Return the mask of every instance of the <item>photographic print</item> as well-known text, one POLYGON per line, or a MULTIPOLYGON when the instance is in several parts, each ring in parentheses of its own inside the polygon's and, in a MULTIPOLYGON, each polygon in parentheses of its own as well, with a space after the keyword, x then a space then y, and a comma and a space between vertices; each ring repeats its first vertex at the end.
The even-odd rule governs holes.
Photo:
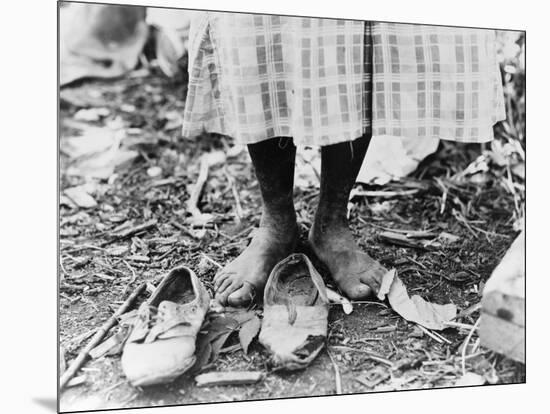
POLYGON ((503 28, 465 27, 344 19, 60 1, 58 6, 59 236, 59 410, 63 412, 196 404, 525 383, 525 32, 503 28))

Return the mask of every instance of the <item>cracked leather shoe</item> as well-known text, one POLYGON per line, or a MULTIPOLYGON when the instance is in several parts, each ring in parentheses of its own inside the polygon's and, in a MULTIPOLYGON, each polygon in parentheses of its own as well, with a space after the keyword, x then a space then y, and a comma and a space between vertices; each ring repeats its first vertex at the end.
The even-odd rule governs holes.
POLYGON ((178 267, 166 275, 148 300, 141 305, 132 323, 132 329, 124 347, 121 362, 124 373, 133 386, 142 386, 170 382, 187 371, 195 363, 195 344, 197 335, 200 329, 209 306, 210 295, 192 270, 185 267, 178 267))

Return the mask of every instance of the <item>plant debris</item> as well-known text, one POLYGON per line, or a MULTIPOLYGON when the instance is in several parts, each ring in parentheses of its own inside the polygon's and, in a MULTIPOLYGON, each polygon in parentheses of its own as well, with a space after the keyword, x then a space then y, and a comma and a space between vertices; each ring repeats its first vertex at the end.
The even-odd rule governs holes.
POLYGON ((220 386, 229 385, 242 385, 253 384, 261 380, 264 374, 262 372, 250 371, 235 371, 231 372, 213 372, 199 375, 195 377, 196 384, 200 387, 220 386))
POLYGON ((439 305, 428 302, 418 295, 409 296, 406 287, 399 278, 394 268, 385 274, 377 297, 382 300, 387 296, 390 304, 393 309, 406 320, 417 323, 427 328, 437 330, 441 330, 446 328, 445 322, 452 320, 456 316, 457 310, 455 304, 439 305))

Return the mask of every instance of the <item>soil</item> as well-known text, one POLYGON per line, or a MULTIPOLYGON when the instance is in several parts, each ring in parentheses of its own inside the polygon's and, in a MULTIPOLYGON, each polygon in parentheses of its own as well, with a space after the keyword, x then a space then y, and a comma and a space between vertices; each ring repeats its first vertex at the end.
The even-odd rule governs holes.
MULTIPOLYGON (((70 120, 81 107, 98 105, 78 102, 74 96, 91 94, 111 114, 90 124, 103 127, 106 121, 120 116, 126 128, 137 130, 139 139, 126 140, 125 145, 138 150, 140 155, 132 164, 119 170, 115 179, 100 182, 94 196, 98 206, 89 209, 60 205, 60 341, 69 364, 90 338, 81 336, 92 332, 107 320, 135 287, 144 281, 154 284, 171 268, 184 264, 194 269, 205 285, 212 290, 212 280, 217 268, 204 260, 204 255, 222 265, 235 258, 248 242, 249 230, 259 224, 260 199, 257 184, 245 151, 212 168, 199 205, 202 212, 215 215, 214 223, 204 229, 192 228, 184 206, 199 173, 199 156, 206 151, 232 148, 231 138, 205 134, 194 140, 179 137, 179 128, 166 127, 172 120, 165 115, 171 111, 183 113, 185 83, 167 80, 154 69, 147 76, 123 78, 111 81, 85 81, 63 91, 74 98, 61 99, 61 130, 60 190, 83 183, 84 179, 64 174, 71 161, 63 152, 64 138, 79 132, 64 121, 70 120), (113 239, 108 236, 124 222, 137 225, 156 218, 156 225, 126 239, 113 239), (153 178, 146 173, 151 166, 161 166, 163 175, 153 178), (238 219, 237 200, 242 207, 242 217, 238 219)), ((439 332, 447 340, 438 342, 388 308, 388 304, 374 300, 355 304, 353 313, 346 316, 338 305, 331 306, 327 349, 306 370, 292 373, 271 372, 266 365, 267 352, 254 340, 247 354, 231 345, 239 341, 231 337, 217 360, 202 371, 257 370, 266 373, 263 381, 251 386, 196 387, 192 378, 182 378, 169 385, 137 389, 126 383, 117 355, 88 361, 78 375, 86 375, 85 384, 66 389, 61 395, 61 411, 233 401, 336 394, 334 363, 340 372, 343 394, 453 386, 462 375, 460 348, 470 331, 452 328, 439 332)), ((444 143, 436 154, 423 162, 411 177, 379 187, 362 188, 398 191, 419 187, 418 194, 393 197, 356 197, 349 214, 352 230, 362 248, 388 268, 396 268, 409 291, 435 303, 455 303, 460 311, 479 303, 482 286, 517 234, 513 227, 516 199, 499 183, 506 172, 494 167, 480 180, 449 187, 444 210, 442 192, 436 181, 449 184, 449 175, 461 171, 480 154, 481 146, 444 143), (377 236, 386 229, 434 230, 459 236, 457 242, 430 249, 418 249, 383 243, 377 236)), ((525 382, 525 366, 480 347, 475 332, 471 339, 465 370, 485 376, 489 383, 501 384, 525 382)), ((297 250, 308 255, 329 286, 334 288, 325 269, 305 244, 319 190, 309 187, 296 189, 295 196, 302 241, 297 250)), ((480 315, 478 310, 460 319, 461 323, 473 325, 480 315)))

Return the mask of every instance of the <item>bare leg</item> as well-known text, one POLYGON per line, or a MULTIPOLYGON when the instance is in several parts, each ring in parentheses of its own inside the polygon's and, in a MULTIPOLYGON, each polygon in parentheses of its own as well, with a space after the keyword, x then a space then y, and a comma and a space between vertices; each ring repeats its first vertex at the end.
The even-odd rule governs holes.
POLYGON ((340 288, 349 298, 356 299, 364 298, 378 291, 381 279, 386 271, 381 265, 361 250, 357 245, 349 228, 346 215, 349 196, 361 166, 370 142, 371 135, 367 134, 351 142, 346 142, 322 147, 321 186, 320 198, 313 225, 310 232, 309 241, 314 251, 319 258, 329 269, 333 278, 340 288))
POLYGON ((247 304, 262 292, 268 277, 274 265, 289 255, 294 249, 298 235, 298 231, 293 201, 293 183, 296 148, 292 142, 291 138, 276 138, 247 146, 250 154, 260 188, 263 202, 263 209, 260 227, 247 248, 234 260, 224 267, 214 278, 214 284, 216 291, 216 298, 222 305, 242 306, 247 304))

